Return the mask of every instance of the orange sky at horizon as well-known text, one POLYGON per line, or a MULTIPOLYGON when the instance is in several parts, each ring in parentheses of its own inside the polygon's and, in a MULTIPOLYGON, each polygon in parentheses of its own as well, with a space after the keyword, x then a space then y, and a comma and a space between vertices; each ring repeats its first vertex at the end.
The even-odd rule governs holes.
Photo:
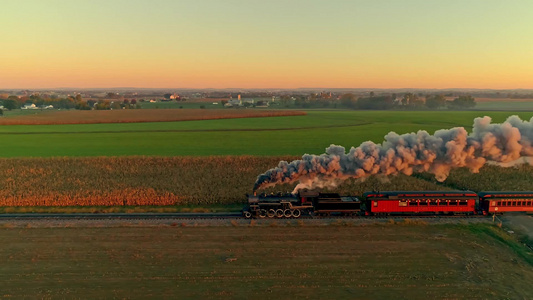
POLYGON ((6 29, 0 36, 5 44, 0 50, 0 89, 21 88, 100 88, 123 87, 154 88, 443 88, 485 88, 498 89, 533 88, 533 19, 529 16, 533 8, 533 2, 517 0, 504 3, 496 0, 476 1, 439 1, 407 0, 403 2, 382 0, 370 1, 282 1, 274 0, 270 2, 229 0, 224 3, 215 0, 183 1, 157 0, 107 1, 7 0, 6 11, 13 12, 0 21, 0 28, 6 29))

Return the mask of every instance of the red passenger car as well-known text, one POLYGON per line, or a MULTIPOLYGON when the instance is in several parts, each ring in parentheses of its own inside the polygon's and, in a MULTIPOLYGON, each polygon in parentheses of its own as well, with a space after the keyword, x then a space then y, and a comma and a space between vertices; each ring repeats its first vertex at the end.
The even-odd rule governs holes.
POLYGON ((384 192, 368 192, 364 194, 366 201, 366 209, 375 215, 406 214, 475 214, 477 210, 478 197, 476 193, 469 191, 388 191, 384 192))
POLYGON ((479 193, 480 201, 482 207, 484 211, 490 214, 502 214, 506 212, 522 212, 533 213, 533 191, 519 192, 509 191, 507 192, 483 192, 479 193))

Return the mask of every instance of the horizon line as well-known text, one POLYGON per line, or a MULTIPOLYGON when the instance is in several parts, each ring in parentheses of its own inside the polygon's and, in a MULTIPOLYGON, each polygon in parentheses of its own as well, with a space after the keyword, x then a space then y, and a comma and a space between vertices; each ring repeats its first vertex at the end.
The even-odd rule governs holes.
POLYGON ((108 90, 119 89, 135 89, 158 90, 329 90, 375 90, 492 90, 496 91, 509 90, 533 90, 533 88, 482 88, 473 88, 466 87, 460 88, 456 87, 440 88, 427 88, 413 87, 391 88, 353 87, 307 87, 285 88, 270 87, 266 88, 262 88, 256 87, 252 88, 234 87, 215 88, 211 87, 194 88, 190 87, 52 87, 22 87, 10 88, 0 87, 0 91, 5 90, 93 90, 97 89, 101 90, 110 89, 108 90))

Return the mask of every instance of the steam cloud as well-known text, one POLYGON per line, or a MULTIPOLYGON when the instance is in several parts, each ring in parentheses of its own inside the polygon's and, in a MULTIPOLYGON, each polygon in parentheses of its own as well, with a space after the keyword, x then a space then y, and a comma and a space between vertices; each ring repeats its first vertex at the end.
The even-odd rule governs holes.
POLYGON ((258 176, 253 191, 278 184, 299 182, 294 191, 304 188, 331 187, 348 178, 362 178, 376 174, 389 175, 402 173, 408 175, 418 172, 428 172, 434 174, 437 180, 444 181, 452 168, 466 167, 475 174, 487 163, 507 167, 525 163, 533 164, 533 118, 528 121, 523 121, 517 116, 511 116, 502 124, 492 124, 489 116, 474 119, 473 130, 470 135, 463 127, 439 130, 432 135, 425 131, 421 131, 399 135, 394 132, 388 132, 382 145, 367 141, 356 147, 352 147, 347 154, 343 146, 332 145, 326 149, 326 153, 321 155, 303 155, 301 160, 296 160, 291 162, 281 161, 278 166, 258 176))

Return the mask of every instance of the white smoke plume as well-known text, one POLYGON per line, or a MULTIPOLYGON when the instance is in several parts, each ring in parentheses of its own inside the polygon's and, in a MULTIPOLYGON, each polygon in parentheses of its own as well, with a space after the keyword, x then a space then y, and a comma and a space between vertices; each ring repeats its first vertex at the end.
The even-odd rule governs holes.
POLYGON ((469 134, 463 127, 439 130, 432 135, 425 131, 421 131, 399 135, 393 132, 387 134, 383 143, 378 145, 368 140, 357 147, 353 147, 346 153, 345 147, 334 145, 328 147, 325 154, 319 155, 303 154, 302 159, 289 162, 281 161, 278 166, 258 176, 253 191, 283 183, 298 183, 295 192, 302 188, 333 187, 348 178, 364 178, 373 174, 390 175, 402 173, 408 175, 418 172, 428 172, 434 174, 437 180, 445 181, 451 169, 465 167, 476 174, 486 163, 507 167, 525 163, 533 164, 533 119, 524 122, 517 116, 511 116, 502 124, 491 123, 491 117, 486 117, 474 119, 473 131, 469 134))

